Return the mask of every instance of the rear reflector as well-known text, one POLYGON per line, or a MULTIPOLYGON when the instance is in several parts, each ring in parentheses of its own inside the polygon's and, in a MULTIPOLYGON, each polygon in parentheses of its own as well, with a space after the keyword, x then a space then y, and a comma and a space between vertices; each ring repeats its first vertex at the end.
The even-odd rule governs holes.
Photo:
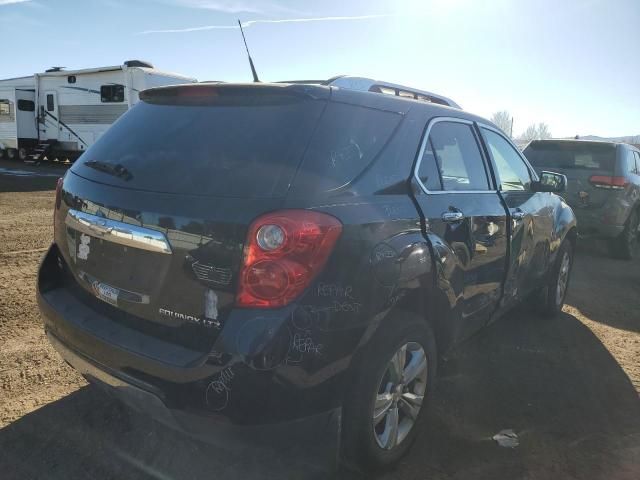
POLYGON ((629 181, 625 177, 613 176, 607 176, 595 175, 590 177, 589 181, 593 186, 598 188, 613 189, 623 189, 629 185, 629 181))
POLYGON ((342 224, 334 217, 323 213, 304 210, 283 210, 263 215, 250 224, 244 255, 244 261, 240 275, 236 304, 240 307, 274 308, 287 305, 304 291, 324 266, 342 230, 342 224))

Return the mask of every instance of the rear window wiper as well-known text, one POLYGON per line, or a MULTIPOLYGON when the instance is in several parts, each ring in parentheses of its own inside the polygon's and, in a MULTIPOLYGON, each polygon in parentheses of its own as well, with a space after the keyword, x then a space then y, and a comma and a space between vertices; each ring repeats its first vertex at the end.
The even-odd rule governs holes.
POLYGON ((133 176, 127 168, 120 164, 114 164, 98 161, 92 161, 94 160, 84 162, 84 165, 104 173, 112 175, 127 181, 131 180, 133 176))

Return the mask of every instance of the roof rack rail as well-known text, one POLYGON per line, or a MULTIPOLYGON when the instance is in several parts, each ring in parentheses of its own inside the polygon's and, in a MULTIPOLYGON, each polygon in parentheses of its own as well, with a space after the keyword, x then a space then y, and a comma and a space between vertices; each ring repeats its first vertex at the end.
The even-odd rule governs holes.
POLYGON ((448 98, 438 94, 401 85, 367 78, 342 75, 330 79, 322 83, 325 85, 360 91, 365 91, 398 96, 453 107, 458 109, 462 109, 456 102, 448 98))

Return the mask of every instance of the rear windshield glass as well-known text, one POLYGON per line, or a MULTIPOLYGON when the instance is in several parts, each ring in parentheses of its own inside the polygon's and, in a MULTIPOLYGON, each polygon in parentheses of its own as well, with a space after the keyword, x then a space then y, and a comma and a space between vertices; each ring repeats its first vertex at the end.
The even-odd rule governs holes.
POLYGON ((140 102, 109 129, 74 165, 72 170, 83 177, 110 184, 143 190, 171 193, 218 196, 263 197, 278 197, 285 194, 301 160, 325 104, 321 101, 289 96, 279 96, 270 101, 244 102, 238 105, 155 104, 140 102))
POLYGON ((615 145, 600 144, 583 142, 579 143, 575 142, 532 142, 523 152, 533 167, 551 167, 573 169, 605 170, 610 171, 614 170, 615 158, 615 145))

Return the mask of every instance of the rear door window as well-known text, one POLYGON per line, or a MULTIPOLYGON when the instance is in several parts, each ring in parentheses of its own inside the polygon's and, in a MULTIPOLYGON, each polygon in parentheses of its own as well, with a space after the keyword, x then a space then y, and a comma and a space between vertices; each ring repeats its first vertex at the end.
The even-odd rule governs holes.
POLYGON ((450 121, 438 121, 430 129, 426 147, 420 165, 418 173, 421 179, 426 177, 427 183, 422 182, 428 190, 471 191, 479 191, 489 190, 489 183, 483 159, 474 133, 471 125, 466 123, 450 121), (438 188, 438 181, 434 178, 435 172, 439 172, 441 188, 438 188))
POLYGON ((528 190, 531 182, 531 174, 526 164, 514 147, 501 135, 489 129, 481 128, 496 168, 501 191, 523 191, 528 190))
POLYGON ((427 190, 432 191, 439 191, 443 189, 441 177, 438 168, 434 152, 430 141, 428 138, 425 144, 423 153, 419 164, 418 175, 420 180, 427 190))

